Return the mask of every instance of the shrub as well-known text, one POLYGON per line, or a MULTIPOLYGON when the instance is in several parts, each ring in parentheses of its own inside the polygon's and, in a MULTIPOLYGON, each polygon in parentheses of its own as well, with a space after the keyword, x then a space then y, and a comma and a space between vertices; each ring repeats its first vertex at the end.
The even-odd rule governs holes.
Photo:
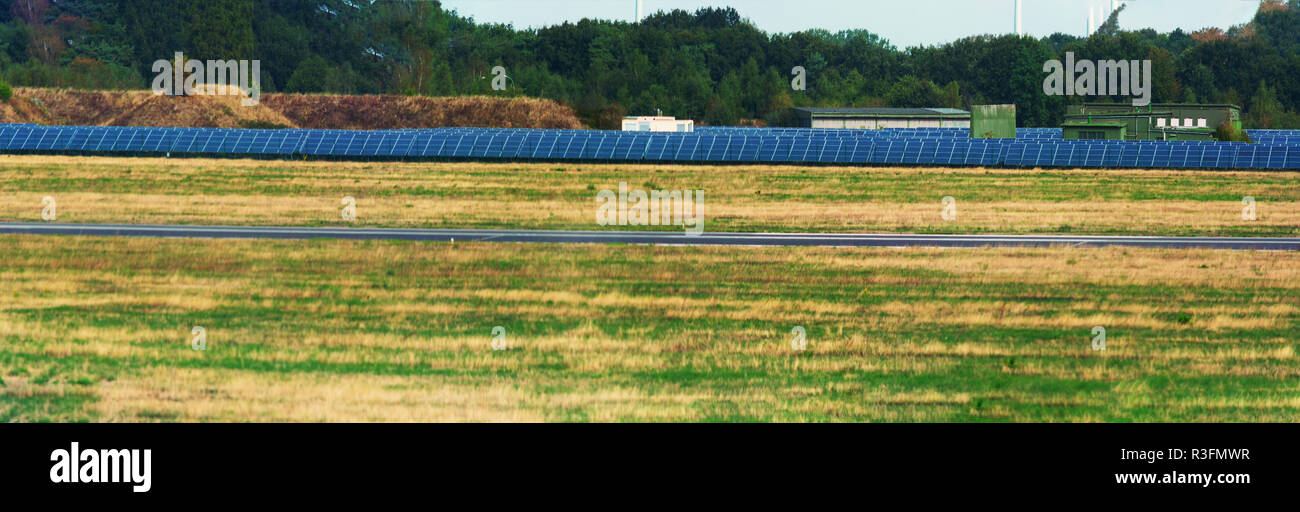
POLYGON ((1253 143, 1253 141, 1243 130, 1239 129, 1230 121, 1223 121, 1215 130, 1214 135, 1217 140, 1223 142, 1240 142, 1253 143))
POLYGON ((254 129, 286 129, 290 127, 286 125, 269 121, 255 120, 246 120, 238 122, 241 128, 254 129))
POLYGON ((0 101, 8 102, 12 96, 12 87, 6 82, 0 79, 0 101))

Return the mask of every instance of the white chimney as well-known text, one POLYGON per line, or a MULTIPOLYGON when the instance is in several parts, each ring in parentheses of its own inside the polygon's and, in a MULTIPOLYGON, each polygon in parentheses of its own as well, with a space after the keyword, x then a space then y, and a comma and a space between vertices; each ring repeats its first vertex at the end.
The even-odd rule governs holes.
POLYGON ((636 17, 634 21, 635 23, 639 23, 642 19, 643 7, 643 0, 636 0, 636 17))
POLYGON ((1015 18, 1014 23, 1015 31, 1016 35, 1020 36, 1023 35, 1022 14, 1022 4, 1023 0, 1015 0, 1015 18))
POLYGON ((1090 6, 1088 10, 1087 32, 1087 36, 1091 36, 1095 30, 1095 12, 1090 6))

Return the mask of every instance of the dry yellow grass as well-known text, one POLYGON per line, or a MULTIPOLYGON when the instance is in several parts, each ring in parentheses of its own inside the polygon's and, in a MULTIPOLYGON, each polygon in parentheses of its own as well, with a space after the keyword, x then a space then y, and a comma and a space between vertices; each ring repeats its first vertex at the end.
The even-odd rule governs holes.
POLYGON ((618 165, 306 162, 26 156, 0 157, 0 190, 12 199, 0 203, 0 221, 40 221, 41 199, 48 194, 58 201, 59 222, 92 222, 284 225, 349 225, 403 227, 497 227, 602 229, 596 222, 596 192, 627 180, 631 188, 704 190, 705 229, 720 231, 950 232, 1297 236, 1300 231, 1300 188, 1294 186, 1298 173, 1213 173, 1190 171, 1041 171, 976 169, 858 168, 767 166, 721 167, 618 165), (956 221, 942 221, 940 199, 948 194, 959 200, 956 221), (341 197, 357 198, 357 222, 341 220, 341 197), (1243 221, 1241 197, 1257 198, 1258 219, 1243 221))

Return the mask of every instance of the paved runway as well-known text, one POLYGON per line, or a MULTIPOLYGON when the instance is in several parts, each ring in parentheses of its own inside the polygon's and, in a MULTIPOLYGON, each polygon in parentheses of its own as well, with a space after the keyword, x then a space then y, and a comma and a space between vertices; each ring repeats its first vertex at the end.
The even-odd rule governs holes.
POLYGON ((609 243, 687 245, 897 247, 922 246, 945 247, 1023 246, 1032 247, 1061 246, 1116 246, 1253 250, 1300 250, 1300 238, 1154 237, 1112 236, 998 235, 834 234, 768 233, 708 233, 692 236, 680 232, 498 230, 351 228, 319 227, 276 227, 24 223, 0 223, 0 233, 191 238, 318 239, 376 239, 432 241, 481 241, 537 243, 609 243))

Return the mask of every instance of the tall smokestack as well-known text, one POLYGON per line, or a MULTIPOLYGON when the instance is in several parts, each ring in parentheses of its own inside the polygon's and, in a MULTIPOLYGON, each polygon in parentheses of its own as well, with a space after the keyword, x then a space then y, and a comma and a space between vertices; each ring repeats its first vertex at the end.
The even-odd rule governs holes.
POLYGON ((1016 35, 1020 36, 1023 35, 1022 14, 1023 0, 1015 0, 1015 13, 1014 26, 1016 35))
POLYGON ((1090 6, 1088 10, 1087 31, 1087 36, 1091 36, 1095 30, 1095 12, 1090 6))
POLYGON ((638 23, 642 20, 643 6, 643 0, 636 0, 636 15, 635 22, 638 23))

